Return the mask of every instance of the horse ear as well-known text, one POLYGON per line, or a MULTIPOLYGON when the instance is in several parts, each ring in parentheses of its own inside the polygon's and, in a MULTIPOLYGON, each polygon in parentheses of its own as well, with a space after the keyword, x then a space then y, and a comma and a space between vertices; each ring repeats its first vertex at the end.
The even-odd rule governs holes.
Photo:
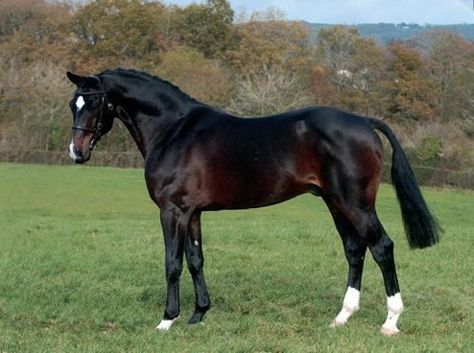
POLYGON ((69 80, 73 83, 78 86, 82 86, 85 84, 85 80, 84 77, 77 75, 71 72, 67 71, 66 74, 69 80))
POLYGON ((79 87, 85 87, 99 89, 100 87, 100 80, 95 76, 80 76, 75 74, 68 71, 67 70, 66 74, 68 78, 71 82, 75 84, 79 87))

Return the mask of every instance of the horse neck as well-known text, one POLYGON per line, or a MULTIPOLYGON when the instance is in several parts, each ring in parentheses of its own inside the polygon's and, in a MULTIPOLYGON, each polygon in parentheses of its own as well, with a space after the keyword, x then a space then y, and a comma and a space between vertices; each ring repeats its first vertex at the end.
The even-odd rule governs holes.
POLYGON ((127 128, 138 147, 142 155, 145 159, 152 148, 169 133, 177 119, 188 111, 190 106, 196 102, 178 90, 174 91, 171 87, 162 87, 166 89, 160 90, 160 83, 159 82, 143 95, 143 88, 124 85, 118 89, 111 88, 111 99, 116 106, 117 116, 127 128))

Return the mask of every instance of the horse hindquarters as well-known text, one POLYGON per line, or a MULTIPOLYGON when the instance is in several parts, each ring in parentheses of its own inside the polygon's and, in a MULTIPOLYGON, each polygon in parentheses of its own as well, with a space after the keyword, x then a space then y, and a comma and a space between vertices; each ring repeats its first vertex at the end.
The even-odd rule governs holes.
POLYGON ((358 310, 360 284, 362 276, 363 264, 366 246, 368 247, 374 259, 380 268, 383 276, 387 296, 388 316, 382 328, 383 334, 394 334, 399 332, 396 325, 399 316, 403 309, 403 304, 401 300, 393 253, 393 243, 386 233, 378 218, 375 209, 376 194, 380 180, 382 167, 380 146, 363 141, 358 145, 351 141, 352 145, 340 149, 346 152, 339 154, 333 154, 324 161, 322 184, 323 196, 333 216, 334 221, 343 241, 346 256, 349 266, 348 286, 342 310, 331 325, 336 326, 344 324, 353 313, 358 310))

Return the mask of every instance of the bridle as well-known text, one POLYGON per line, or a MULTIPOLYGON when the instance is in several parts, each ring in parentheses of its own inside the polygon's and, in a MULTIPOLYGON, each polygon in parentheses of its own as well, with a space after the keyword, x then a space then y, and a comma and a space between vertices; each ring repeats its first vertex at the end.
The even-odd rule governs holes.
POLYGON ((100 80, 99 79, 100 84, 100 88, 98 91, 90 92, 76 92, 73 96, 88 96, 95 95, 99 97, 101 106, 98 118, 96 125, 92 128, 88 128, 81 126, 73 124, 72 130, 77 130, 89 132, 94 133, 94 136, 89 145, 89 149, 93 150, 102 137, 101 132, 103 126, 104 106, 107 105, 107 110, 112 111, 115 109, 112 103, 108 100, 106 92, 100 80))

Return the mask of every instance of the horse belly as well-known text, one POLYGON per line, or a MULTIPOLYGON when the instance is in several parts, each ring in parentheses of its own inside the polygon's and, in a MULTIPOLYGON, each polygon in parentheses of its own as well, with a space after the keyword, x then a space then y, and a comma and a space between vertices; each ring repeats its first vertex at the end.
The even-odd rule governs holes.
POLYGON ((202 187, 208 203, 207 209, 237 209, 267 206, 287 200, 311 190, 311 184, 317 184, 316 168, 309 167, 315 164, 302 161, 301 154, 290 154, 282 155, 280 159, 275 158, 275 152, 270 159, 262 159, 251 163, 245 162, 224 166, 218 163, 208 166, 202 187))

